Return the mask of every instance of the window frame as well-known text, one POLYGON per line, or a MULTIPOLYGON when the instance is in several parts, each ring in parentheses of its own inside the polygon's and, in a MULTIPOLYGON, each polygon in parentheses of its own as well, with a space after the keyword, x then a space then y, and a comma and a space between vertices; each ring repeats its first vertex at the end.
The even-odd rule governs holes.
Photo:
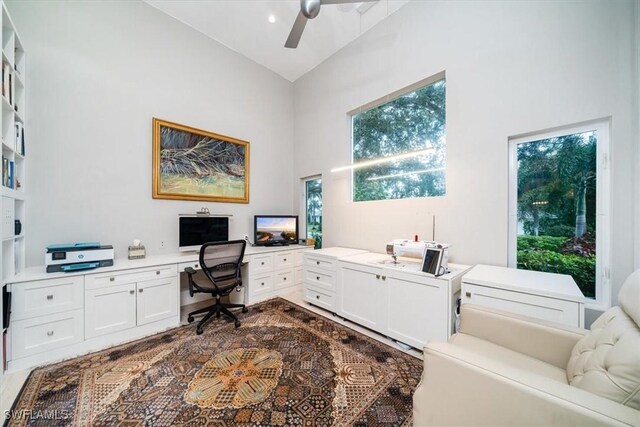
POLYGON ((518 145, 562 136, 595 131, 597 140, 596 147, 596 279, 595 299, 585 298, 585 308, 603 310, 609 308, 611 304, 611 288, 610 277, 611 255, 611 243, 610 239, 611 225, 610 207, 611 203, 610 132, 610 119, 600 119, 538 132, 533 132, 508 138, 509 160, 508 229, 508 267, 517 268, 517 204, 518 200, 517 185, 518 166, 517 161, 517 149, 518 145))
MULTIPOLYGON (((301 192, 301 210, 303 213, 302 217, 303 217, 302 224, 304 227, 304 238, 305 240, 309 238, 308 236, 307 211, 307 181, 319 180, 323 181, 323 174, 317 174, 315 175, 307 176, 299 179, 302 187, 301 192)), ((322 186, 322 193, 324 189, 322 186)), ((299 235, 299 239, 301 238, 299 235)))
MULTIPOLYGON (((416 91, 422 88, 436 83, 443 80, 447 83, 446 73, 444 70, 437 73, 412 84, 392 92, 384 96, 369 102, 347 112, 350 145, 349 146, 349 165, 354 165, 353 117, 358 114, 385 104, 395 100, 403 96, 416 91)), ((350 181, 350 186, 349 199, 351 203, 385 202, 396 200, 407 200, 405 199, 391 199, 369 200, 358 201, 354 200, 355 194, 355 182, 354 177, 355 169, 351 168, 349 171, 350 181)), ((445 93, 445 117, 446 116, 448 101, 448 90, 445 93)), ((434 197, 446 197, 446 189, 445 194, 437 196, 427 196, 427 198, 434 197)), ((447 132, 447 123, 445 118, 445 139, 447 132)), ((446 173, 447 169, 445 160, 445 183, 446 181, 446 173)))

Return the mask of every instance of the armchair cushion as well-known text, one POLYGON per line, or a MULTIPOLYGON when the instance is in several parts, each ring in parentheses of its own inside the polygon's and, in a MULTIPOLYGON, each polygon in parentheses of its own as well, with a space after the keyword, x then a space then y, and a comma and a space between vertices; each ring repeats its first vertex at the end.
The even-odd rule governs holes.
POLYGON ((618 295, 619 306, 610 308, 592 324, 590 333, 575 345, 567 367, 567 375, 570 384, 633 408, 640 410, 640 269, 628 276, 618 295))
POLYGON ((492 360, 498 360, 504 365, 523 370, 523 371, 535 374, 566 384, 567 378, 565 370, 526 355, 492 343, 488 341, 464 334, 456 334, 450 339, 450 343, 457 347, 469 351, 469 354, 474 354, 492 360))

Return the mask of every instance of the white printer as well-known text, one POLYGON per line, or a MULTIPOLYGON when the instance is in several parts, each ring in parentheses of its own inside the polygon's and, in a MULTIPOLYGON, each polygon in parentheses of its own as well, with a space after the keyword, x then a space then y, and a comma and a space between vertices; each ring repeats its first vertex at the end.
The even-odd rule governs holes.
POLYGON ((48 273, 55 272, 67 272, 91 269, 99 267, 113 266, 114 254, 113 246, 109 245, 102 245, 98 242, 87 242, 83 243, 59 244, 48 246, 45 257, 46 270, 48 273))

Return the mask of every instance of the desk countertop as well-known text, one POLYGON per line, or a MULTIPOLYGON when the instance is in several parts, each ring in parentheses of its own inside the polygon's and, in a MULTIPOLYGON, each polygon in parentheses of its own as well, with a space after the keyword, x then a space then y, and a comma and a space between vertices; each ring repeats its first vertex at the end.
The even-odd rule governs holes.
MULTIPOLYGON (((118 258, 114 259, 114 265, 109 267, 101 267, 96 269, 79 271, 64 273, 47 273, 44 266, 29 267, 22 272, 5 282, 10 283, 18 283, 32 281, 84 275, 105 273, 124 270, 190 262, 197 262, 199 258, 198 252, 179 252, 177 253, 149 255, 143 259, 130 260, 127 258, 118 258)), ((245 256, 267 253, 297 250, 312 249, 308 246, 294 245, 288 246, 247 246, 245 250, 245 256)))

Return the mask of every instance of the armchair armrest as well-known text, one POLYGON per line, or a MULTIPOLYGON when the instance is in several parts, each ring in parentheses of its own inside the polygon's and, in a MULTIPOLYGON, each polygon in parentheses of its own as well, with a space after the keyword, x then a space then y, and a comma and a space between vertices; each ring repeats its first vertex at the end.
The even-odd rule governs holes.
POLYGON ((191 267, 187 267, 184 271, 188 276, 188 285, 190 297, 194 297, 194 289, 196 286, 193 280, 193 276, 196 272, 196 270, 191 267))
POLYGON ((539 320, 502 311, 470 304, 462 304, 461 309, 461 321, 460 332, 491 342, 495 344, 532 357, 553 365, 562 369, 566 369, 573 347, 588 331, 559 324, 539 320))
POLYGON ((429 343, 425 349, 424 358, 425 368, 422 381, 414 395, 414 425, 585 425, 604 425, 613 426, 636 425, 640 418, 640 412, 626 406, 550 378, 523 370, 477 354, 467 349, 445 343, 429 343))
POLYGON ((192 275, 196 273, 196 270, 191 267, 186 267, 188 268, 185 268, 184 272, 191 276, 192 275))

